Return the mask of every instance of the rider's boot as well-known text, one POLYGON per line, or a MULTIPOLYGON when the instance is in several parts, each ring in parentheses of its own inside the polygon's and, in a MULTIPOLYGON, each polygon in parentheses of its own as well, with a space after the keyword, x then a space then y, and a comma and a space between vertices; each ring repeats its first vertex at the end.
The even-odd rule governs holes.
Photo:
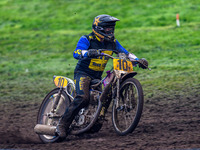
POLYGON ((56 131, 60 138, 66 138, 68 129, 69 129, 70 124, 66 122, 65 118, 63 116, 59 121, 59 122, 56 128, 56 131))
POLYGON ((69 106, 66 110, 63 116, 61 117, 57 126, 56 129, 57 134, 62 138, 65 138, 67 136, 69 128, 73 120, 80 110, 81 108, 85 107, 88 102, 89 101, 85 100, 83 96, 77 95, 74 100, 69 106))

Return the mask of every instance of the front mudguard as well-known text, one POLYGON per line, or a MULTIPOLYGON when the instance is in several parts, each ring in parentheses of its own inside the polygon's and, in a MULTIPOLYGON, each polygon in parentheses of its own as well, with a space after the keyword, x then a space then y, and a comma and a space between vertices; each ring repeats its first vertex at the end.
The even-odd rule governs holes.
POLYGON ((124 74, 121 78, 121 82, 125 81, 126 79, 134 77, 136 74, 137 76, 137 72, 133 72, 135 71, 124 74))

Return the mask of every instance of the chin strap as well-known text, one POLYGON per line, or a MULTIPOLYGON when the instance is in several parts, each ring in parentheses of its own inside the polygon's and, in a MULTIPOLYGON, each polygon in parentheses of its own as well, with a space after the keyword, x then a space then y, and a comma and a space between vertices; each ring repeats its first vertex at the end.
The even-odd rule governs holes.
POLYGON ((104 39, 104 36, 98 33, 93 29, 92 28, 93 33, 99 37, 100 38, 104 39))

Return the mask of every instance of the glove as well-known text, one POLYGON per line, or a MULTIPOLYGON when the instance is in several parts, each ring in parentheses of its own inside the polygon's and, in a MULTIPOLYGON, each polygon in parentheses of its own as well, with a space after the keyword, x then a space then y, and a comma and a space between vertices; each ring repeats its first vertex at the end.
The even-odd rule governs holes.
POLYGON ((143 69, 147 69, 148 67, 148 62, 145 58, 141 58, 139 61, 139 67, 141 67, 143 69))
POLYGON ((95 49, 89 49, 87 53, 88 58, 95 58, 99 55, 97 50, 95 49))

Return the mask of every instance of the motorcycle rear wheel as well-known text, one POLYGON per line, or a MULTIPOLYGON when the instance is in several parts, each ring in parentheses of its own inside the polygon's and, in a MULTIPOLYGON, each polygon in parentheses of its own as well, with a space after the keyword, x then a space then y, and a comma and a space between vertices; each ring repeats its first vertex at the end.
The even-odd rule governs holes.
POLYGON ((128 78, 121 84, 120 89, 120 97, 118 102, 114 101, 112 109, 112 120, 113 126, 117 134, 122 136, 127 134, 133 132, 135 128, 136 128, 140 120, 142 113, 143 107, 143 103, 144 99, 142 87, 140 83, 137 79, 133 78, 128 78))
MULTIPOLYGON (((66 108, 69 106, 70 102, 68 95, 63 91, 62 90, 61 97, 58 104, 55 112, 53 113, 51 113, 52 107, 54 103, 60 89, 58 88, 56 88, 47 94, 47 95, 44 99, 40 107, 37 118, 37 124, 42 124, 46 125, 57 126, 59 119, 64 113, 66 108)), ((39 135, 40 140, 44 143, 49 143, 58 142, 62 140, 59 136, 41 135, 39 135)))

